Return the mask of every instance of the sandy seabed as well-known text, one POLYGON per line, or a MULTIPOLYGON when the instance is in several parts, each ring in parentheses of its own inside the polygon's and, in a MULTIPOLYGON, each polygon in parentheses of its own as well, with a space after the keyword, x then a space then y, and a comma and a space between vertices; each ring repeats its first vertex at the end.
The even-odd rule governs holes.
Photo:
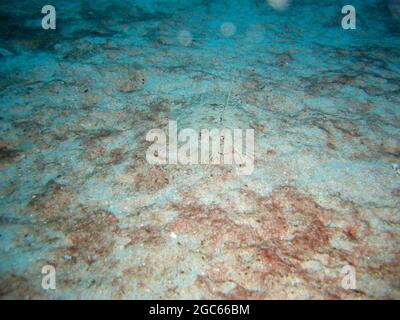
POLYGON ((398 1, 352 0, 357 12, 357 30, 343 30, 341 25, 343 1, 293 1, 279 11, 263 0, 231 1, 116 0, 91 2, 51 0, 57 11, 57 30, 41 30, 41 1, 20 1, 16 4, 0 4, 0 267, 0 298, 5 299, 370 299, 400 299, 400 107, 400 6, 398 1), (145 136, 152 128, 165 128, 170 120, 177 121, 178 128, 224 128, 255 129, 254 170, 251 175, 238 175, 232 165, 149 165, 144 154, 150 145, 145 136), (56 290, 43 290, 41 269, 50 264, 56 269, 56 290), (342 285, 344 266, 354 266, 357 287, 347 291, 342 285))

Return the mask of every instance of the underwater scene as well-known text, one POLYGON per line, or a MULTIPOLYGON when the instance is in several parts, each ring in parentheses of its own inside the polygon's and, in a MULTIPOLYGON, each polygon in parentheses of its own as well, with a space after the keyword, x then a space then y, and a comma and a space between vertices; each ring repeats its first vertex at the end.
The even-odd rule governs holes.
POLYGON ((0 3, 0 299, 257 299, 400 299, 400 0, 86 0, 19 0, 0 3))

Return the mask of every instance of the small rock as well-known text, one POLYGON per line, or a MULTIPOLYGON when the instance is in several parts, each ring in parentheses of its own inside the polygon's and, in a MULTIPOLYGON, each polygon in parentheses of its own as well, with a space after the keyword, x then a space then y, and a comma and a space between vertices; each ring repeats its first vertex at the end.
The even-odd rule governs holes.
POLYGON ((393 162, 392 167, 394 170, 399 170, 400 168, 400 163, 394 163, 393 162))
POLYGON ((384 143, 381 144, 381 150, 386 153, 391 155, 398 156, 400 155, 400 141, 396 140, 397 139, 389 138, 391 139, 387 139, 384 143))

